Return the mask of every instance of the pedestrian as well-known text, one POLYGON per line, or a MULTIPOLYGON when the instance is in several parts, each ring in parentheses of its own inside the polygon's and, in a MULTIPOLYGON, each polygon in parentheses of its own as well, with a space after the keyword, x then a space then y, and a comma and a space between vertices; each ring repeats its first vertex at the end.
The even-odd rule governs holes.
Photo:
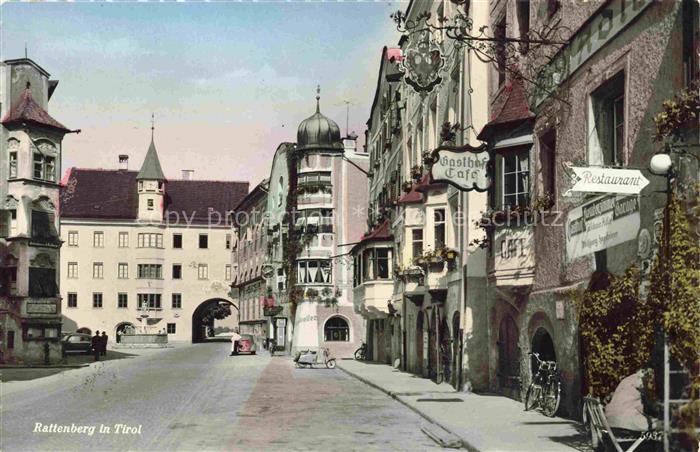
POLYGON ((99 334, 99 331, 95 331, 95 336, 92 337, 91 342, 91 346, 93 353, 94 357, 94 361, 99 361, 101 346, 101 338, 99 334))
POLYGON ((238 342, 241 338, 242 337, 238 334, 238 330, 236 327, 233 332, 231 338, 231 356, 236 355, 238 352, 238 342))
POLYGON ((105 330, 104 332, 103 330, 101 338, 101 354, 102 356, 106 356, 108 337, 105 330))

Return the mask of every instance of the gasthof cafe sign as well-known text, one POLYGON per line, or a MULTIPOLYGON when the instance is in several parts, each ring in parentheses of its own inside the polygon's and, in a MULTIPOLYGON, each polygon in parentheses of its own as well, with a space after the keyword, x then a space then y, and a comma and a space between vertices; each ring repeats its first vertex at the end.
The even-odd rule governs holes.
POLYGON ((433 151, 432 158, 431 174, 433 182, 445 182, 465 191, 475 190, 482 192, 488 189, 490 184, 489 168, 491 164, 491 156, 485 145, 475 148, 467 145, 462 147, 442 146, 433 151))
POLYGON ((566 243, 567 257, 569 261, 637 238, 640 226, 639 200, 637 196, 625 196, 619 195, 598 197, 570 211, 566 223, 566 243))

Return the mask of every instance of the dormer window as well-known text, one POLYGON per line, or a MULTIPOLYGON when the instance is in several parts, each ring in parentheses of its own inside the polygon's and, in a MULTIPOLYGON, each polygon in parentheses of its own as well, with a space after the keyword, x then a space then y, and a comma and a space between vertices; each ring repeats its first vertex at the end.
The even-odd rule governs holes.
POLYGON ((147 206, 148 210, 154 210, 154 200, 152 199, 148 199, 147 202, 147 206))

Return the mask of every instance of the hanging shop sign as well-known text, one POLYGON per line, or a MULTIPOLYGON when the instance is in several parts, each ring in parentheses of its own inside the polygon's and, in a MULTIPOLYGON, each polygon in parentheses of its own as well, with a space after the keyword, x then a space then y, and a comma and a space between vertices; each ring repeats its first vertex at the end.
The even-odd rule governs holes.
POLYGON ((597 252, 622 243, 636 239, 640 228, 639 198, 633 195, 629 196, 619 195, 615 196, 602 196, 588 202, 570 211, 565 225, 567 257, 569 261, 597 252))
POLYGON ((653 0, 613 0, 608 2, 602 7, 570 38, 569 43, 558 52, 537 76, 538 85, 542 89, 536 89, 533 93, 529 103, 534 108, 538 107, 560 83, 569 77, 599 50, 637 18, 648 6, 652 4, 653 0))
POLYGON ((444 182, 450 184, 463 191, 470 191, 474 190, 480 192, 486 191, 490 187, 491 177, 492 157, 485 144, 478 147, 467 145, 459 147, 453 146, 440 146, 432 152, 431 174, 432 182, 444 182))
POLYGON ((409 39, 409 43, 399 64, 399 68, 404 74, 404 81, 418 93, 424 94, 430 92, 443 81, 440 74, 445 64, 445 57, 442 53, 440 47, 434 42, 431 39, 429 31, 424 30, 412 34, 409 39))
POLYGON ((649 184, 649 180, 645 178, 641 171, 637 169, 623 169, 592 167, 572 167, 574 184, 569 191, 574 192, 588 192, 626 194, 638 194, 649 184))

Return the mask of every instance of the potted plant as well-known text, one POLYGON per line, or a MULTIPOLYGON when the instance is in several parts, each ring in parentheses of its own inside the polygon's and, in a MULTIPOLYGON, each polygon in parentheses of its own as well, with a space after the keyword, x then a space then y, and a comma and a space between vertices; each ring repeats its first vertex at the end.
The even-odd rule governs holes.
POLYGON ((411 177, 417 182, 421 180, 423 173, 423 167, 418 165, 415 166, 411 168, 411 177))
POLYGON ((454 144, 456 139, 456 132, 461 130, 460 124, 456 122, 453 126, 448 120, 442 124, 440 135, 442 143, 454 144))

